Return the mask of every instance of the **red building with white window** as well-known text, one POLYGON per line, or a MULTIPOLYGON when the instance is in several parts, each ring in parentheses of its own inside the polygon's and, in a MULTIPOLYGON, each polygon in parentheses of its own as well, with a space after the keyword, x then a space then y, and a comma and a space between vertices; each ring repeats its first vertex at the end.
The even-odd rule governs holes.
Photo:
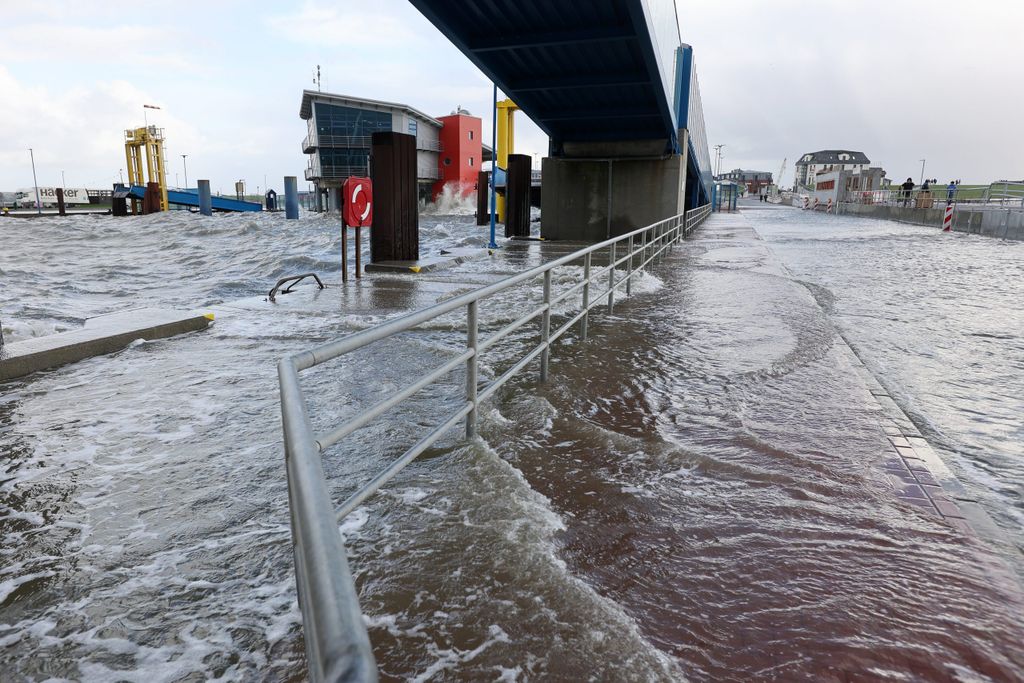
POLYGON ((435 200, 443 191, 446 184, 454 184, 464 197, 474 191, 483 156, 481 139, 482 125, 481 118, 473 116, 467 111, 460 108, 450 115, 437 118, 443 124, 439 134, 441 149, 439 156, 439 167, 441 179, 433 185, 433 195, 435 200))

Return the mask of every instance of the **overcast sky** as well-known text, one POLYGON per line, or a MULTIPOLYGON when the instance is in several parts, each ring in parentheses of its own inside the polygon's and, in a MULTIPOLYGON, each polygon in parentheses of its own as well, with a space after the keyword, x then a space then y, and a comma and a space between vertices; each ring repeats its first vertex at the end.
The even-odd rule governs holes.
MULTIPOLYGON (((433 115, 446 115, 459 104, 484 119, 485 137, 490 138, 490 83, 405 0, 279 2, 198 0, 118 3, 0 1, 0 191, 31 186, 28 147, 34 148, 40 185, 58 185, 64 169, 69 187, 109 187, 124 166, 123 129, 143 124, 143 103, 161 106, 148 120, 166 129, 170 182, 184 182, 181 154, 188 154, 188 179, 210 178, 215 191, 231 192, 234 180, 245 179, 249 188, 280 187, 283 175, 301 175, 306 162, 299 145, 306 128, 298 116, 302 88, 312 88, 315 65, 321 64, 323 90, 405 103, 433 115)), ((927 159, 926 175, 945 182, 954 177, 969 182, 1024 178, 1024 3, 990 0, 969 3, 893 1, 836 2, 677 0, 682 38, 694 46, 710 145, 725 144, 723 169, 742 167, 776 172, 787 157, 786 185, 792 182, 793 163, 800 154, 826 147, 862 150, 893 179, 919 178, 921 158, 927 159)), ((517 125, 517 152, 544 155, 547 139, 523 118, 517 125)))

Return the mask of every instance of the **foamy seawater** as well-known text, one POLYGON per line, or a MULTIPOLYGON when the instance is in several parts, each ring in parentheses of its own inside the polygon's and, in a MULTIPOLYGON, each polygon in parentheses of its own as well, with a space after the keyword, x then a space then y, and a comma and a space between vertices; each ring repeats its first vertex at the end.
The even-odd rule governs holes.
MULTIPOLYGON (((876 481, 873 465, 884 442, 826 311, 760 250, 707 235, 689 241, 651 272, 638 274, 630 300, 618 299, 614 315, 594 314, 587 345, 571 331, 553 355, 551 383, 538 387, 535 373, 523 374, 481 411, 480 437, 467 442, 455 431, 340 524, 383 680, 845 680, 1016 680, 1023 669, 1021 603, 1003 566, 975 541, 903 506, 876 481)), ((317 295, 303 288, 293 301, 342 302, 317 308, 227 303, 261 295, 281 276, 313 269, 336 284, 341 235, 334 217, 164 215, 126 219, 96 218, 6 222, 0 271, 10 294, 0 313, 6 334, 17 338, 78 325, 87 316, 136 305, 218 309, 218 321, 206 332, 133 345, 114 354, 6 384, 0 400, 0 680, 305 680, 305 654, 295 593, 275 362, 282 356, 376 323, 396 312, 333 286, 317 295)), ((456 314, 302 376, 317 430, 333 425, 465 347, 461 317, 456 314)), ((325 453, 324 467, 335 499, 343 499, 459 403, 465 378, 456 373, 325 453)), ((419 281, 450 295, 543 260, 542 247, 526 243, 419 281)), ((467 215, 422 215, 423 252, 486 243, 485 232, 467 215)), ((537 302, 539 281, 481 307, 482 335, 506 324, 537 302)), ((481 358, 481 379, 495 378, 537 338, 530 326, 481 358)), ((568 266, 555 277, 556 292, 579 281, 582 269, 568 266)), ((402 276, 380 276, 395 297, 403 292, 402 276)), ((556 325, 576 310, 568 301, 554 312, 556 325)))

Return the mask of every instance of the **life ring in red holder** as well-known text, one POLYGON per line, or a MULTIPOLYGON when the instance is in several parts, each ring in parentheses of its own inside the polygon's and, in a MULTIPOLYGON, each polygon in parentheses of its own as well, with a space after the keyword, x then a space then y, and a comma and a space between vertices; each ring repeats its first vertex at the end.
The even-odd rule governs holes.
POLYGON ((372 225, 373 215, 372 184, 370 178, 360 177, 349 177, 344 183, 342 191, 344 204, 343 215, 345 224, 350 227, 362 227, 372 225))

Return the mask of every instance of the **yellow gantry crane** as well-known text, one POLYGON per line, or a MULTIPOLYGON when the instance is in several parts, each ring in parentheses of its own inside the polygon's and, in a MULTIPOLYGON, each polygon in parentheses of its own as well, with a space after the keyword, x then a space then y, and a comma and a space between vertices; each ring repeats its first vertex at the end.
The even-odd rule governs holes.
MULTIPOLYGON (((161 211, 168 211, 168 199, 165 169, 163 129, 158 129, 153 126, 125 130, 125 150, 129 184, 146 187, 147 182, 156 182, 159 186, 161 211), (145 174, 143 167, 143 159, 145 159, 145 174)), ((136 204, 133 200, 133 213, 136 204)))
MULTIPOLYGON (((496 159, 493 165, 503 169, 507 169, 509 155, 514 153, 514 113, 519 110, 516 104, 509 98, 496 103, 497 108, 496 159)), ((505 223, 505 198, 498 194, 496 208, 498 222, 505 223)))

